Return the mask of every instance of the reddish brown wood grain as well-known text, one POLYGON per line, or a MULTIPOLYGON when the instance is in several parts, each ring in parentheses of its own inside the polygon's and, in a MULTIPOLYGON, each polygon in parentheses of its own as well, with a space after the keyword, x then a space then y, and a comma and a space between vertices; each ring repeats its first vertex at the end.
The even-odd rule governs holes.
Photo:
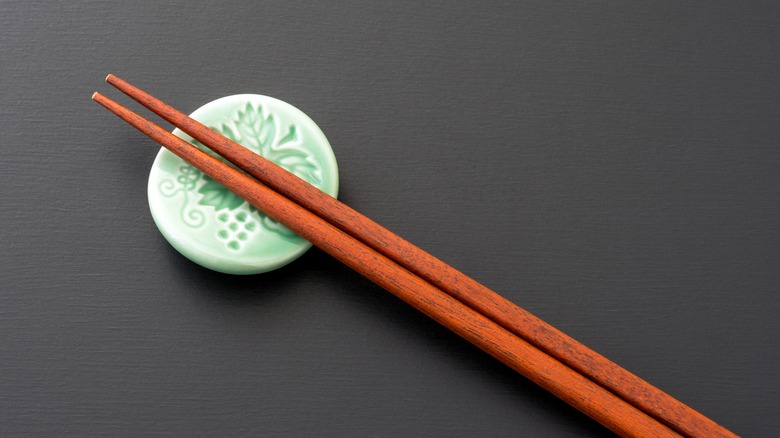
POLYGON ((96 92, 93 99, 183 159, 332 256, 499 360, 615 432, 624 437, 680 437, 677 433, 658 421, 507 330, 490 319, 464 304, 318 216, 238 170, 227 165, 96 92))

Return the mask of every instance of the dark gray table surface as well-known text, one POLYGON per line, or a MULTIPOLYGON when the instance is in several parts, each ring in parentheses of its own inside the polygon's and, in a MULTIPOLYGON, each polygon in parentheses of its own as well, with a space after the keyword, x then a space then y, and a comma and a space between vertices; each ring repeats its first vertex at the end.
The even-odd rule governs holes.
POLYGON ((780 399, 780 297, 780 7, 778 3, 702 2, 311 2, 50 2, 7 0, 0 2, 0 280, 0 436, 610 436, 605 429, 316 249, 284 269, 265 275, 238 277, 212 273, 182 258, 157 232, 146 205, 146 177, 158 147, 89 100, 94 89, 128 102, 102 82, 107 73, 116 73, 188 112, 221 95, 263 93, 297 105, 320 125, 333 145, 341 170, 341 199, 734 431, 747 436, 777 436, 780 399))

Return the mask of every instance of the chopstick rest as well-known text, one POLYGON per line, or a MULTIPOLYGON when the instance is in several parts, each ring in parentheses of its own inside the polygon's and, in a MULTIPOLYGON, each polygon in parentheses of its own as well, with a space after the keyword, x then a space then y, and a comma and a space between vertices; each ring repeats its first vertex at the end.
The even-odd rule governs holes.
MULTIPOLYGON (((233 193, 166 149, 162 147, 153 163, 148 182, 148 201, 155 224, 169 243, 187 258, 209 269, 230 274, 256 274, 279 268, 293 261, 307 251, 313 245, 258 210, 233 193)), ((319 127, 305 114, 290 104, 271 97, 252 94, 240 94, 221 98, 206 104, 192 113, 192 117, 252 151, 265 157, 334 197, 338 191, 338 168, 332 148, 319 127)), ((177 128, 174 134, 208 152, 208 149, 177 128)))

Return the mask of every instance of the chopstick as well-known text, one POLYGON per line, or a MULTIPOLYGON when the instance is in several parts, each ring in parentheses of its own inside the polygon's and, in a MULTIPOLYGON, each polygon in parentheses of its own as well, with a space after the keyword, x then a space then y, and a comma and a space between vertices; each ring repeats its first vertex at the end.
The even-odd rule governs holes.
POLYGON ((453 297, 461 301, 553 357, 679 432, 692 437, 733 437, 737 436, 712 420, 582 344, 473 279, 419 248, 272 162, 235 143, 140 89, 113 75, 108 75, 106 81, 150 110, 202 143, 258 180, 366 244, 453 297))
POLYGON ((528 378, 584 413, 620 435, 627 437, 680 437, 678 434, 640 410, 543 352, 468 306, 447 294, 333 225, 239 170, 233 168, 102 95, 95 93, 91 98, 210 177, 335 258, 528 378))

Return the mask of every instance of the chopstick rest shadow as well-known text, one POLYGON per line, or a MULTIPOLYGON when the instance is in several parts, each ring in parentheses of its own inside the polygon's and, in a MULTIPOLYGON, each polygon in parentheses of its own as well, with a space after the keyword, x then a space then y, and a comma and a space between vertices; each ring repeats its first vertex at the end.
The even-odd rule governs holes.
POLYGON ((109 75, 107 81, 231 162, 246 173, 234 169, 98 93, 93 95, 93 99, 229 189, 343 263, 371 280, 612 430, 625 436, 736 436, 716 423, 593 351, 492 291, 281 168, 220 135, 119 78, 109 75))
POLYGON ((268 305, 268 303, 284 299, 288 294, 285 290, 285 284, 290 285, 298 276, 293 269, 285 269, 286 267, 262 274, 252 275, 234 275, 201 268, 184 257, 178 252, 171 248, 167 252, 168 264, 176 277, 175 281, 187 285, 186 289, 193 292, 204 296, 211 301, 236 305, 243 305, 255 307, 268 305))

